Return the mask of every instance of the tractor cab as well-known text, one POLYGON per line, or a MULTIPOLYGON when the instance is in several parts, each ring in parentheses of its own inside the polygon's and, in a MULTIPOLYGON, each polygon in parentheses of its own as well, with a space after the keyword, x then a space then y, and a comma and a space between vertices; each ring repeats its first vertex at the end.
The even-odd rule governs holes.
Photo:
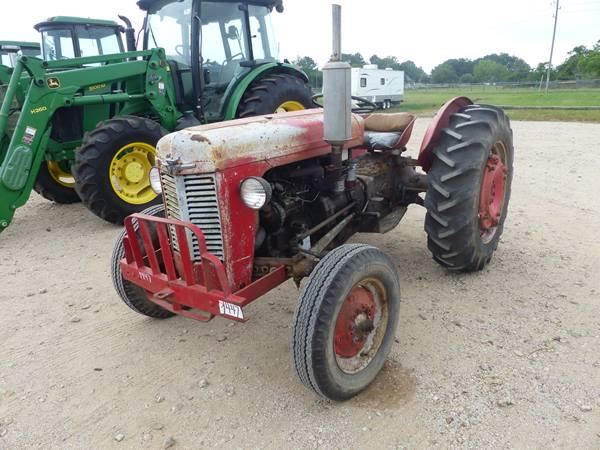
POLYGON ((40 56, 40 48, 39 44, 30 42, 8 41, 0 41, 0 65, 3 66, 13 68, 16 62, 16 58, 20 55, 31 56, 40 56))
POLYGON ((51 18, 34 26, 35 29, 41 33, 42 51, 42 58, 47 61, 52 61, 83 57, 88 57, 121 53, 124 49, 121 34, 125 28, 113 21, 60 16, 51 18))
POLYGON ((242 1, 228 0, 211 1, 203 0, 139 0, 138 5, 147 12, 144 46, 148 48, 163 48, 175 74, 176 84, 181 103, 202 109, 202 115, 209 121, 221 120, 228 92, 258 66, 278 61, 278 46, 273 29, 270 16, 273 10, 283 11, 281 0, 246 0, 242 1))

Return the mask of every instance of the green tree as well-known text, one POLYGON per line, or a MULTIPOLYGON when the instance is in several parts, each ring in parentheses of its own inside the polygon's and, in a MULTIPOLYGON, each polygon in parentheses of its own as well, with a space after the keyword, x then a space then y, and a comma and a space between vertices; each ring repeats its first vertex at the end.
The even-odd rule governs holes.
POLYGON ((449 59, 441 64, 448 64, 453 68, 456 73, 458 77, 462 77, 464 75, 473 73, 475 62, 469 59, 463 58, 457 59, 449 59))
POLYGON ((480 82, 496 82, 507 81, 510 77, 510 72, 505 66, 493 60, 484 59, 476 63, 473 74, 476 80, 480 82))
POLYGON ((318 65, 315 60, 311 57, 307 56, 302 57, 298 56, 293 62, 293 63, 307 73, 315 71, 318 69, 318 65))
POLYGON ((341 57, 343 61, 349 63, 352 67, 361 68, 367 63, 361 53, 357 53, 351 54, 342 53, 341 57))
POLYGON ((475 67, 479 62, 486 60, 495 62, 505 67, 507 71, 505 77, 502 81, 521 81, 527 79, 527 78, 532 68, 522 59, 516 56, 505 53, 501 53, 499 54, 491 54, 477 60, 475 60, 475 67))
POLYGON ((370 59, 370 63, 376 65, 381 69, 390 68, 394 70, 400 70, 400 64, 397 57, 393 56, 388 56, 384 58, 381 58, 374 54, 370 59))
POLYGON ((398 65, 398 69, 404 71, 407 78, 415 82, 426 82, 427 78, 427 74, 422 68, 417 66, 413 61, 409 60, 403 62, 398 65))
POLYGON ((431 81, 434 83, 455 83, 460 79, 451 65, 447 64, 441 64, 434 68, 431 74, 431 81))
POLYGON ((460 77, 460 82, 463 83, 474 83, 475 81, 475 77, 470 73, 466 73, 461 76, 460 77))

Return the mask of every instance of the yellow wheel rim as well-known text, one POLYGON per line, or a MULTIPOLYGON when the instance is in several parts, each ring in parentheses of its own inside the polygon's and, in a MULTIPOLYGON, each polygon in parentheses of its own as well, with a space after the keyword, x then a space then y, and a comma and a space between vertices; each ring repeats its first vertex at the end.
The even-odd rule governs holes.
POLYGON ((74 188, 75 182, 73 175, 69 172, 63 169, 59 163, 54 161, 47 161, 47 165, 48 171, 52 179, 60 185, 69 188, 74 188))
POLYGON ((138 142, 128 144, 117 151, 110 164, 109 173, 111 185, 117 196, 122 200, 130 204, 139 205, 145 204, 150 202, 156 198, 157 194, 152 190, 149 179, 149 173, 155 163, 156 148, 150 144, 138 142))
POLYGON ((287 101, 283 103, 276 109, 275 113, 279 113, 297 111, 304 110, 305 108, 303 104, 297 101, 287 101))

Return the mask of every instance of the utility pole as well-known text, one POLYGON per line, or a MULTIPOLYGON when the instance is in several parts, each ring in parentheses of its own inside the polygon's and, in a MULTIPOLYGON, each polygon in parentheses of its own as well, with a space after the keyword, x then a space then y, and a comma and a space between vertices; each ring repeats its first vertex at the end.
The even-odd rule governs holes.
POLYGON ((550 56, 549 61, 547 74, 546 81, 546 94, 548 94, 549 88, 550 77, 552 66, 553 55, 554 51, 556 35, 558 18, 560 0, 556 0, 556 9, 554 17, 554 27, 552 41, 550 56))

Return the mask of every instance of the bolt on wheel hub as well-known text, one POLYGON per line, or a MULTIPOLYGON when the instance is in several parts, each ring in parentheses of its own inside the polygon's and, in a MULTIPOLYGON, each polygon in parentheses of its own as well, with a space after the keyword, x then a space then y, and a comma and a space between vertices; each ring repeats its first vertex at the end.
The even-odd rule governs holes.
POLYGON ((366 342, 368 336, 373 330, 373 324, 375 317, 376 305, 372 294, 366 289, 360 286, 356 286, 349 294, 341 308, 336 324, 334 348, 337 355, 346 358, 351 358, 357 356, 363 348, 366 342))

